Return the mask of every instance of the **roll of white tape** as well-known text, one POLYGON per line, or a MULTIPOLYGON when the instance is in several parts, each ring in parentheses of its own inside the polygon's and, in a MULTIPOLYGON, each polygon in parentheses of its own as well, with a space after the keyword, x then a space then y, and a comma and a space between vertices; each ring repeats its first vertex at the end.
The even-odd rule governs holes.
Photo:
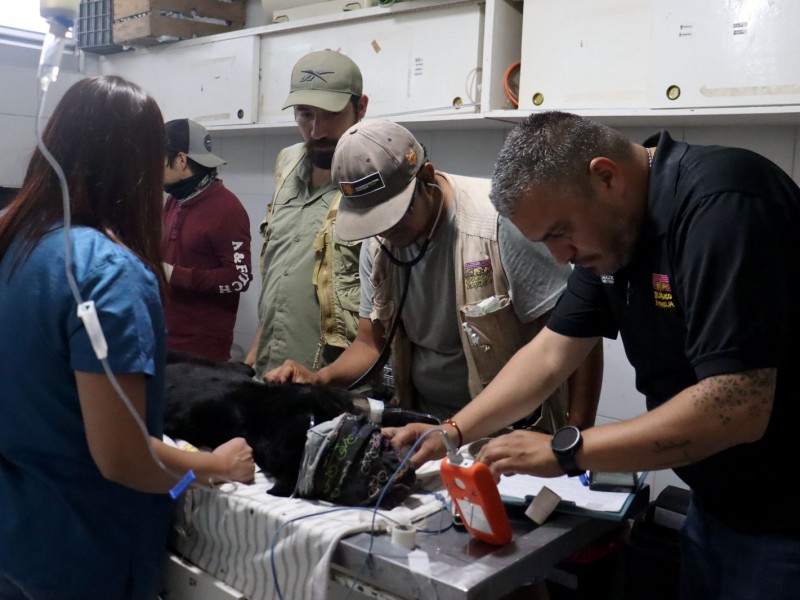
POLYGON ((400 524, 392 527, 391 538, 392 543, 408 550, 413 550, 415 547, 415 530, 412 526, 400 524))

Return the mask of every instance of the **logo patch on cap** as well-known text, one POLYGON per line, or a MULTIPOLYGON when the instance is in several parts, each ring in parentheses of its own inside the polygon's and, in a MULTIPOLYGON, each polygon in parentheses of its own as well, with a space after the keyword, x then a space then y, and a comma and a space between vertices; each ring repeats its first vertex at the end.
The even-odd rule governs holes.
POLYGON ((408 161, 410 165, 415 166, 417 163, 417 156, 416 152, 412 149, 411 149, 406 153, 405 157, 407 161, 408 161))
POLYGON ((386 186, 379 172, 374 172, 354 182, 340 182, 339 185, 343 194, 348 197, 354 197, 363 196, 385 188, 386 186))
POLYGON ((203 143, 206 150, 210 152, 212 149, 211 135, 206 135, 204 138, 203 143))
POLYGON ((300 79, 301 82, 313 81, 316 77, 317 78, 326 83, 327 83, 326 79, 322 76, 330 74, 334 74, 334 71, 317 71, 308 69, 310 70, 302 70, 303 75, 300 79))

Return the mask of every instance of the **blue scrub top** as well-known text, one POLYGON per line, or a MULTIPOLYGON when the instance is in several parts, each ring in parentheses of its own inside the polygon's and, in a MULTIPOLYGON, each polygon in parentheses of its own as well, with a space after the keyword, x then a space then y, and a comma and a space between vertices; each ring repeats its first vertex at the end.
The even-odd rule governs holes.
MULTIPOLYGON (((13 245, 0 262, 0 502, 0 569, 16 580, 40 590, 57 591, 66 598, 100 599, 145 597, 155 588, 165 545, 169 511, 168 496, 138 492, 104 479, 90 456, 73 371, 104 373, 77 311, 65 274, 65 237, 61 227, 45 235, 29 256, 20 258, 19 245, 13 245)), ((94 300, 108 346, 108 361, 114 373, 146 373, 147 411, 146 423, 150 434, 159 437, 162 431, 165 349, 165 328, 157 279, 135 255, 92 228, 76 227, 71 230, 74 275, 83 300, 94 300)), ((123 402, 120 397, 110 397, 108 402, 123 402)))

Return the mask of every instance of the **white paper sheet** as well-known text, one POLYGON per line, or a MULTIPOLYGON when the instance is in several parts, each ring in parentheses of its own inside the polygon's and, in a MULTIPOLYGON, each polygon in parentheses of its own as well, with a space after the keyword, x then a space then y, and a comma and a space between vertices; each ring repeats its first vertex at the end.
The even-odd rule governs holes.
POLYGON ((555 478, 546 478, 527 475, 514 475, 509 477, 502 476, 498 488, 502 497, 514 500, 524 501, 527 496, 536 496, 543 487, 547 487, 560 496, 563 502, 571 503, 580 508, 591 511, 618 512, 622 510, 630 495, 629 493, 593 491, 583 484, 578 477, 563 476, 555 478))

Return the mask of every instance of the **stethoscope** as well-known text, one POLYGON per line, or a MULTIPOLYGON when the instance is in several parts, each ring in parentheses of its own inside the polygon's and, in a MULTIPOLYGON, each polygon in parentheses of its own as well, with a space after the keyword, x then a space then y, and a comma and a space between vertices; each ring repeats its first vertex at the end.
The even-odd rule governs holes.
POLYGON ((376 239, 382 250, 393 265, 403 268, 404 272, 404 284, 396 314, 385 343, 378 357, 366 372, 348 387, 348 391, 357 388, 370 378, 378 367, 383 365, 388 357, 391 347, 391 343, 399 325, 410 285, 410 279, 412 267, 419 263, 424 257, 428 249, 431 240, 436 230, 444 208, 444 194, 440 187, 434 183, 428 183, 427 185, 437 188, 441 193, 439 206, 436 218, 420 248, 417 254, 413 259, 406 261, 397 258, 392 253, 376 235, 376 239))

